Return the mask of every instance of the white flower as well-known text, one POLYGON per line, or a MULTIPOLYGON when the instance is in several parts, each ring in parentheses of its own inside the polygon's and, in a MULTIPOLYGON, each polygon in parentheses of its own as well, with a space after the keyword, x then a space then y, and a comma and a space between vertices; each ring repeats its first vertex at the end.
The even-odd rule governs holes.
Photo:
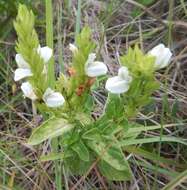
POLYGON ((52 56, 53 51, 52 50, 52 49, 47 46, 43 47, 41 47, 39 46, 37 50, 37 52, 44 61, 46 63, 49 61, 52 56))
POLYGON ((164 44, 160 44, 158 45, 148 52, 148 54, 149 54, 156 57, 155 66, 156 69, 161 69, 167 66, 170 62, 172 54, 169 48, 166 48, 164 44))
POLYGON ((87 76, 91 77, 95 77, 99 76, 104 75, 107 73, 107 69, 108 70, 106 65, 102 62, 98 61, 94 61, 96 57, 96 54, 92 53, 90 53, 88 57, 88 59, 85 65, 85 72, 87 76))
POLYGON ((14 80, 17 81, 18 81, 26 77, 32 76, 33 75, 30 69, 19 68, 15 70, 14 75, 14 80))
POLYGON ((21 54, 16 54, 15 59, 17 64, 19 68, 30 68, 29 64, 26 62, 21 54))
POLYGON ((21 88, 24 94, 24 96, 30 98, 32 100, 36 100, 37 98, 36 93, 35 95, 34 90, 32 86, 29 82, 24 82, 23 84, 22 82, 21 88))
POLYGON ((69 46, 70 51, 75 54, 76 53, 78 52, 78 48, 73 44, 70 43, 69 46))
POLYGON ((110 92, 116 94, 118 94, 123 93, 128 91, 130 83, 131 83, 132 79, 132 78, 129 74, 129 72, 127 68, 127 67, 122 66, 124 67, 121 67, 118 71, 118 76, 114 76, 114 77, 108 79, 106 82, 105 88, 110 92))
POLYGON ((65 100, 61 93, 53 91, 51 88, 47 88, 43 96, 43 99, 47 106, 50 107, 58 107, 63 105, 65 101, 65 100))
POLYGON ((18 81, 26 77, 32 76, 33 75, 30 69, 30 68, 29 64, 25 61, 21 54, 16 54, 15 59, 18 66, 19 67, 15 70, 14 75, 14 80, 17 81, 18 81))

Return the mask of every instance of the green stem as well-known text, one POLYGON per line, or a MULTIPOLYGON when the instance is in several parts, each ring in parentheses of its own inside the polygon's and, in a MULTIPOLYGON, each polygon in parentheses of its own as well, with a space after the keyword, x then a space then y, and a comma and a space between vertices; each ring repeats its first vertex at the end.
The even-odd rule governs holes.
POLYGON ((75 34, 75 38, 76 40, 76 36, 79 34, 80 30, 81 16, 81 3, 82 5, 81 0, 78 0, 78 7, 76 13, 76 25, 75 34))
MULTIPOLYGON (((52 0, 45 0, 46 10, 46 40, 47 46, 53 49, 53 13, 52 15, 53 9, 52 4, 52 0)), ((61 163, 60 161, 56 161, 54 162, 55 168, 55 177, 56 189, 58 190, 62 190, 62 180, 61 163)), ((52 88, 54 88, 55 80, 54 62, 54 58, 53 56, 49 62, 48 69, 48 85, 52 88)), ((58 151, 58 145, 59 143, 58 138, 54 138, 52 141, 51 146, 52 146, 52 150, 57 153, 58 151)))
POLYGON ((63 72, 64 70, 63 55, 62 39, 62 29, 61 31, 62 25, 62 3, 60 0, 57 5, 58 5, 58 15, 57 22, 58 38, 58 62, 60 66, 60 71, 63 72))
MULTIPOLYGON (((52 0, 45 0, 46 10, 46 40, 47 46, 48 46, 53 49, 53 17, 52 10, 53 12, 52 7, 52 0)), ((54 86, 55 81, 54 64, 54 58, 53 56, 49 62, 48 69, 48 85, 53 88, 54 86)))
MULTIPOLYGON (((61 161, 57 160, 54 161, 55 169, 55 179, 56 189, 58 190, 62 190, 62 166, 61 161)), ((58 153, 58 147, 59 143, 58 138, 53 138, 51 143, 52 149, 52 150, 54 153, 58 153)))

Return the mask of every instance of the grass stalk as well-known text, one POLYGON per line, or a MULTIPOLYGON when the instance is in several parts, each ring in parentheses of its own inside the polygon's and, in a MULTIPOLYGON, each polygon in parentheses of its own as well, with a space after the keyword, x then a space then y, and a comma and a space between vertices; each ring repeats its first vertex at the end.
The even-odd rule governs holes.
MULTIPOLYGON (((45 0, 46 14, 46 40, 47 46, 48 46, 53 49, 53 17, 52 10, 53 12, 52 5, 52 0, 45 0)), ((49 62, 48 69, 48 85, 53 88, 54 86, 55 79, 54 66, 54 59, 53 56, 49 62)))
POLYGON ((78 0, 78 5, 76 13, 76 24, 75 33, 75 37, 80 33, 80 29, 81 19, 81 8, 82 0, 78 0))
MULTIPOLYGON (((53 49, 53 13, 52 15, 53 9, 52 4, 52 0, 47 0, 45 1, 46 9, 46 40, 47 46, 48 46, 53 49)), ((55 177, 56 189, 58 190, 62 190, 62 179, 61 166, 61 162, 59 161, 54 161, 55 169, 55 177)), ((51 58, 51 59, 48 66, 48 85, 53 88, 54 86, 55 80, 54 63, 54 58, 51 58)), ((51 145, 54 152, 58 152, 58 138, 54 138, 52 141, 51 145)))
POLYGON ((73 0, 68 0, 68 13, 71 14, 72 1, 73 0))
POLYGON ((60 71, 63 72, 64 70, 63 54, 62 39, 62 29, 61 31, 62 25, 62 1, 58 1, 57 7, 58 11, 57 23, 58 39, 58 62, 60 66, 60 71))
POLYGON ((181 173, 166 185, 162 190, 173 190, 179 185, 187 180, 187 170, 185 170, 185 171, 181 173))

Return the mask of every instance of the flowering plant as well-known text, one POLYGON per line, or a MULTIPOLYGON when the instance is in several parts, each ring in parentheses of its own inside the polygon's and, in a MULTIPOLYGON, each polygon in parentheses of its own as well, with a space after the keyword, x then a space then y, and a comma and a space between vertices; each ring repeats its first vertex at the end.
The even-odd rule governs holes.
MULTIPOLYGON (((15 81, 26 80, 21 86, 24 96, 32 100, 38 110, 46 119, 40 126, 33 130, 28 142, 29 145, 37 145, 51 139, 58 137, 59 143, 61 151, 50 157, 50 155, 42 156, 42 160, 48 160, 63 159, 65 168, 76 174, 84 174, 93 166, 93 162, 97 165, 101 173, 110 180, 129 180, 133 176, 128 162, 123 152, 129 144, 130 145, 147 142, 146 139, 137 138, 139 134, 144 131, 160 128, 160 126, 145 127, 141 125, 133 120, 142 107, 150 102, 152 93, 159 88, 159 84, 155 77, 155 70, 166 67, 169 63, 172 55, 171 51, 162 44, 158 45, 146 54, 141 51, 137 45, 133 49, 129 48, 128 52, 120 57, 120 64, 118 72, 116 76, 108 78, 105 84, 105 87, 108 93, 106 104, 99 118, 95 119, 92 116, 95 104, 92 94, 92 90, 96 88, 95 82, 98 82, 97 78, 107 74, 107 68, 106 63, 99 61, 96 45, 91 37, 91 31, 89 27, 84 27, 79 35, 77 35, 75 40, 76 44, 70 44, 69 47, 72 53, 72 61, 66 75, 61 73, 53 86, 51 86, 48 77, 48 64, 53 55, 53 50, 46 46, 41 48, 34 26, 34 14, 23 5, 20 5, 17 18, 14 24, 18 37, 16 48, 17 53, 15 58, 18 67, 15 71, 14 76, 15 81)), ((149 137, 148 142, 152 142, 149 137)))

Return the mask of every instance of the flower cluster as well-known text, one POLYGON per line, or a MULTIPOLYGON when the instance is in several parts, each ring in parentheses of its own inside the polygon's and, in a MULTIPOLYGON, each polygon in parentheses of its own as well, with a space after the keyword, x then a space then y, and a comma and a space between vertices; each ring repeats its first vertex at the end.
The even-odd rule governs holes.
MULTIPOLYGON (((33 76, 29 63, 26 62, 21 54, 16 54, 15 59, 18 66, 14 73, 14 80, 17 81, 22 80, 20 79, 28 78, 33 76)), ((53 91, 51 88, 47 88, 42 97, 43 101, 45 102, 48 107, 56 107, 61 106, 63 105, 65 101, 63 96, 58 92, 53 91)), ((40 45, 37 49, 37 52, 43 61, 44 62, 43 73, 47 73, 47 64, 51 58, 52 56, 52 49, 46 46, 44 47, 40 47, 40 45)), ((23 92, 24 96, 34 101, 35 100, 39 99, 38 98, 31 83, 27 81, 22 83, 21 88, 23 92)))
MULTIPOLYGON (((129 71, 127 67, 121 66, 118 71, 118 75, 110 78, 106 81, 105 88, 111 93, 115 94, 119 94, 127 92, 133 79, 132 75, 129 71)), ((96 53, 90 53, 85 64, 84 68, 85 74, 89 77, 94 78, 106 74, 108 70, 106 65, 102 62, 98 61, 95 61, 96 57, 96 53)), ((167 66, 171 59, 172 54, 169 48, 166 48, 163 44, 159 44, 159 45, 155 47, 150 51, 149 50, 148 55, 155 57, 155 69, 161 69, 167 66)), ((24 78, 33 76, 33 74, 28 63, 24 59, 21 54, 16 54, 16 57, 15 57, 18 67, 15 71, 14 80, 18 81, 24 78)), ((64 104, 65 100, 61 93, 55 91, 50 88, 47 88, 43 95, 42 99, 48 107, 58 107, 64 104)), ((47 63, 50 59, 52 55, 52 49, 46 46, 47 47, 38 47, 37 52, 44 61, 44 65, 43 72, 47 72, 47 63)), ((34 91, 34 89, 30 83, 31 82, 24 82, 21 86, 24 96, 29 98, 32 100, 36 100, 37 96, 34 91)), ((79 52, 78 48, 74 45, 70 43, 69 48, 75 56, 79 52)))

